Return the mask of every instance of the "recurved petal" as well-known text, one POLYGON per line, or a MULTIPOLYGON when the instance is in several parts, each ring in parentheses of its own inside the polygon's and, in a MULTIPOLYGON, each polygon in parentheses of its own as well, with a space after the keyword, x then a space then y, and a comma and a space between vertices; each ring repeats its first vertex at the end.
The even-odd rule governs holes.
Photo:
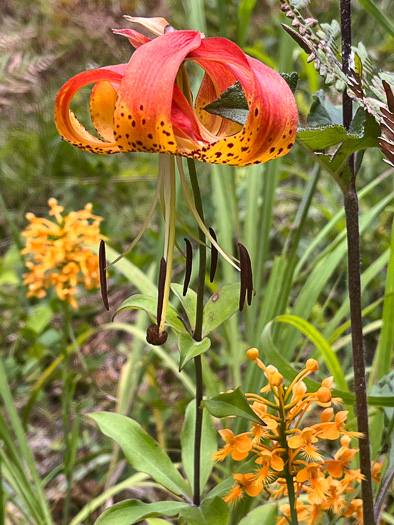
POLYGON ((116 143, 112 141, 108 142, 100 139, 92 135, 83 127, 70 109, 70 104, 75 93, 85 86, 92 83, 106 81, 116 84, 120 83, 122 76, 119 72, 106 69, 99 69, 82 72, 70 79, 60 90, 57 96, 55 106, 55 120, 57 128, 62 137, 72 144, 80 148, 91 152, 104 154, 109 153, 115 153, 120 151, 116 143))
POLYGON ((120 150, 125 151, 146 151, 165 152, 177 154, 178 150, 171 117, 173 102, 174 82, 178 71, 186 55, 201 44, 201 35, 195 31, 178 31, 158 37, 137 49, 130 60, 120 85, 114 116, 115 138, 120 150))
MULTIPOLYGON (((119 83, 113 83, 106 81, 99 81, 94 84, 90 99, 90 111, 92 121, 98 133, 107 141, 114 142, 113 126, 114 112, 117 95, 117 91, 119 87, 119 83)), ((123 76, 127 64, 119 64, 119 65, 100 68, 103 70, 115 71, 123 76)))
MULTIPOLYGON (((193 152, 193 156, 207 162, 237 165, 244 165, 263 162, 286 154, 294 144, 298 118, 297 110, 293 94, 284 79, 276 72, 255 59, 247 56, 234 44, 226 39, 219 38, 203 39, 200 47, 190 53, 188 57, 196 62, 205 69, 211 80, 211 85, 204 86, 201 99, 213 96, 216 88, 215 82, 218 83, 223 75, 223 67, 236 80, 240 82, 249 106, 249 114, 245 125, 242 130, 230 136, 225 128, 218 135, 218 141, 211 144, 205 151, 197 150, 193 152)), ((201 112, 202 100, 196 110, 201 112)))

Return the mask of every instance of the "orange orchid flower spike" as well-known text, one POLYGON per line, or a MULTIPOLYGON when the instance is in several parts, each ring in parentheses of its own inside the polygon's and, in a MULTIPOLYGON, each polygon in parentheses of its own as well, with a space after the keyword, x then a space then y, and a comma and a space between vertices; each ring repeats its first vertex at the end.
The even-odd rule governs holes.
POLYGON ((131 29, 115 30, 116 33, 127 37, 136 50, 128 63, 83 72, 70 79, 59 91, 56 102, 55 117, 57 128, 64 139, 82 149, 101 154, 138 151, 168 153, 190 157, 207 162, 240 166, 261 163, 287 154, 294 144, 298 118, 294 97, 287 83, 277 72, 255 59, 246 55, 237 45, 224 38, 205 38, 200 32, 187 30, 164 32, 172 27, 162 18, 142 19, 128 17, 131 21, 144 25, 158 37, 151 39, 131 29), (204 111, 205 106, 215 100, 237 81, 241 84, 250 110, 244 126, 204 111), (90 104, 92 122, 101 138, 93 136, 79 122, 70 110, 71 99, 81 88, 94 82, 90 104), (192 98, 184 65, 191 60, 206 72, 193 108, 190 103, 192 98))

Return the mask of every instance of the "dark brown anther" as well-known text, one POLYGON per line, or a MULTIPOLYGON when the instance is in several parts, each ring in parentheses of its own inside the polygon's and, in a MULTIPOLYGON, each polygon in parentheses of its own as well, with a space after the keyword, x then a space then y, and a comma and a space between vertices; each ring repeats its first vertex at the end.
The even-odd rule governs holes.
POLYGON ((187 292, 190 281, 192 269, 192 264, 193 254, 191 242, 186 238, 184 238, 186 246, 186 261, 185 276, 183 290, 183 296, 185 296, 187 292))
MULTIPOLYGON (((218 259, 218 251, 216 247, 212 244, 211 245, 211 255, 210 276, 210 282, 212 283, 214 280, 215 275, 217 267, 218 259)), ((217 237, 215 232, 213 228, 209 227, 209 231, 212 237, 215 241, 217 241, 217 237)))
POLYGON ((244 245, 238 242, 238 245, 240 256, 241 284, 239 310, 242 311, 244 306, 246 295, 247 292, 247 301, 249 306, 251 305, 253 294, 253 282, 252 269, 250 257, 248 252, 244 245))
POLYGON ((164 344, 167 340, 168 336, 168 334, 164 329, 161 333, 158 325, 154 324, 153 324, 148 327, 147 332, 146 339, 148 343, 155 346, 159 346, 164 344))
POLYGON ((106 257, 105 242, 101 239, 99 249, 99 264, 100 284, 102 300, 105 308, 109 312, 109 305, 107 289, 106 266, 106 257))
POLYGON ((166 276, 166 260, 162 256, 160 263, 159 277, 158 288, 158 293, 157 316, 157 325, 160 326, 162 314, 163 306, 164 292, 166 276))

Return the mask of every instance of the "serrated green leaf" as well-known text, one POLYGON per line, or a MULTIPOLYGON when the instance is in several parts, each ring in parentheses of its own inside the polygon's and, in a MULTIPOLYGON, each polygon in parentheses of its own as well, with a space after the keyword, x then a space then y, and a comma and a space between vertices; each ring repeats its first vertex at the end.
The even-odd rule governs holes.
POLYGON ((223 117, 238 123, 244 125, 248 117, 249 109, 241 84, 237 81, 234 85, 230 86, 227 90, 222 93, 219 98, 215 100, 203 108, 203 109, 209 113, 223 117))
POLYGON ((327 98, 323 90, 319 90, 316 94, 313 95, 314 100, 307 118, 308 124, 311 128, 335 124, 342 125, 342 106, 334 106, 327 98))
POLYGON ((188 332, 183 332, 179 334, 178 341, 178 347, 180 351, 180 359, 179 370, 181 371, 186 364, 193 358, 206 352, 210 348, 211 344, 210 339, 206 337, 201 340, 203 341, 196 341, 192 338, 188 332))
MULTIPOLYGON (((207 410, 203 410, 202 434, 200 470, 200 492, 202 493, 211 473, 213 466, 212 454, 217 451, 217 432, 213 424, 212 419, 207 410)), ((182 455, 182 464, 187 477, 191 486, 194 487, 194 449, 195 427, 195 401, 193 400, 187 407, 185 415, 185 421, 183 426, 181 435, 182 455)))
POLYGON ((250 512, 240 521, 239 525, 275 525, 277 520, 277 504, 266 504, 256 508, 250 512))
MULTIPOLYGON (((157 298, 139 294, 136 294, 125 300, 115 313, 113 317, 115 318, 120 312, 130 309, 135 309, 144 310, 156 323, 157 303, 157 298)), ((166 324, 172 327, 178 333, 185 330, 183 323, 179 320, 178 315, 175 309, 168 304, 166 320, 166 324)))
POLYGON ((226 525, 229 520, 229 511, 225 502, 221 498, 217 497, 216 498, 204 500, 200 507, 190 506, 184 507, 180 510, 179 514, 187 520, 188 525, 226 525))
POLYGON ((290 73, 280 73, 280 74, 285 81, 286 81, 294 95, 298 87, 300 76, 297 72, 292 72, 290 73))
POLYGON ((174 493, 178 495, 182 494, 191 495, 190 485, 188 486, 167 455, 156 441, 147 434, 137 422, 125 416, 115 413, 97 412, 89 414, 89 417, 97 423, 104 434, 114 440, 121 447, 126 458, 133 467, 137 470, 149 474, 155 481, 174 493))
POLYGON ((204 337, 217 328, 237 311, 239 306, 240 283, 233 283, 233 284, 225 285, 212 295, 204 307, 203 316, 203 327, 202 329, 204 337))
POLYGON ((231 416, 238 416, 257 423, 262 424, 261 420, 250 407, 245 395, 239 386, 237 389, 232 392, 220 394, 204 402, 207 409, 213 417, 221 418, 231 416))
POLYGON ((183 294, 183 285, 176 283, 172 283, 171 288, 173 292, 177 297, 181 303, 185 311, 192 330, 193 332, 195 328, 197 296, 196 292, 189 287, 185 296, 183 294))
POLYGON ((146 518, 152 517, 165 516, 171 517, 177 515, 182 508, 187 506, 185 503, 172 501, 159 502, 146 504, 138 500, 126 500, 114 505, 107 510, 96 520, 95 525, 131 525, 137 523, 146 518))

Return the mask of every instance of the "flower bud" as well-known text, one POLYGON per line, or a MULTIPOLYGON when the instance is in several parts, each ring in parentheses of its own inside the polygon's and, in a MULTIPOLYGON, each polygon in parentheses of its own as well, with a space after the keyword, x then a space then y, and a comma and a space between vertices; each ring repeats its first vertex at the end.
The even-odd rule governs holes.
POLYGON ((323 386, 321 387, 320 387, 316 393, 318 401, 322 403, 327 403, 332 400, 331 390, 328 388, 323 386))
POLYGON ((252 361, 255 361, 259 356, 259 352, 257 348, 250 348, 246 353, 248 359, 252 361))
POLYGON ((318 370, 319 368, 318 362, 314 359, 308 359, 306 362, 306 369, 311 372, 314 372, 318 370))
POLYGON ((278 372, 276 372, 271 375, 269 380, 271 385, 274 386, 279 386, 283 381, 283 375, 278 372))

